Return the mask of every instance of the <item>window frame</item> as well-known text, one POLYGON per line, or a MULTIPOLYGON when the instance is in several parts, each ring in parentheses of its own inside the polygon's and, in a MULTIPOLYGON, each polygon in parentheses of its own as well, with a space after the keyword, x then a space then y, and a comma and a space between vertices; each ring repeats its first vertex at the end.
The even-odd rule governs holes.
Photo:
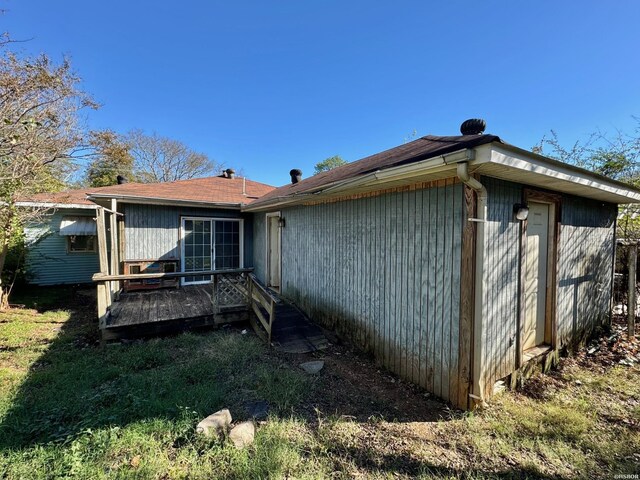
POLYGON ((97 235, 65 235, 66 241, 65 240, 66 246, 66 254, 86 254, 97 253, 97 235), (94 237, 92 248, 93 249, 77 250, 72 249, 71 244, 72 243, 71 238, 75 237, 94 237))
MULTIPOLYGON (((211 242, 210 246, 211 264, 214 270, 216 269, 215 260, 215 221, 230 221, 237 222, 239 226, 238 230, 239 240, 239 268, 244 268, 244 218, 215 217, 201 216, 180 216, 180 232, 179 236, 180 246, 180 271, 185 273, 185 258, 185 221, 192 220, 203 221, 209 221, 211 224, 211 242)), ((211 280, 194 282, 187 282, 184 276, 179 284, 183 285, 194 285, 211 283, 211 280)))

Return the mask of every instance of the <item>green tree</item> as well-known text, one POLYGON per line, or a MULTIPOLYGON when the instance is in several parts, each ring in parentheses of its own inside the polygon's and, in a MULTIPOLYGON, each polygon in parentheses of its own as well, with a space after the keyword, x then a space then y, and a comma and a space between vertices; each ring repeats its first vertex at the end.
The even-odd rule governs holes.
MULTIPOLYGON (((532 149, 533 151, 559 160, 566 163, 573 164, 616 180, 640 187, 640 119, 636 119, 637 123, 636 127, 632 133, 617 131, 613 134, 597 131, 588 136, 585 140, 579 140, 567 147, 561 143, 557 134, 553 131, 532 149)), ((633 240, 640 240, 640 210, 634 205, 622 206, 617 225, 617 237, 633 240)))
POLYGON ((335 155, 317 163, 314 167, 314 174, 316 174, 327 171, 348 163, 339 155, 335 155))
POLYGON ((78 124, 78 112, 87 107, 98 108, 93 100, 78 88, 80 79, 74 73, 69 62, 65 59, 59 64, 55 64, 45 55, 21 58, 10 52, 4 44, 0 53, 0 308, 8 305, 8 290, 2 281, 5 262, 11 242, 26 223, 42 215, 44 211, 37 208, 28 209, 16 207, 16 201, 44 191, 54 191, 64 187, 64 181, 75 166, 74 160, 84 141, 83 131, 78 124))
POLYGON ((111 130, 105 130, 101 131, 91 131, 89 138, 89 143, 92 153, 90 154, 92 159, 86 171, 85 180, 86 185, 92 187, 99 187, 113 185, 117 184, 117 176, 121 175, 131 181, 135 180, 134 169, 134 159, 131 153, 131 144, 125 136, 119 135, 115 132, 111 130))
POLYGON ((561 142, 556 132, 552 130, 549 137, 543 138, 541 142, 533 148, 533 151, 559 160, 563 162, 576 165, 616 180, 638 186, 640 179, 640 120, 637 119, 638 124, 632 133, 617 131, 613 134, 597 131, 588 136, 585 140, 578 140, 566 148, 561 142))

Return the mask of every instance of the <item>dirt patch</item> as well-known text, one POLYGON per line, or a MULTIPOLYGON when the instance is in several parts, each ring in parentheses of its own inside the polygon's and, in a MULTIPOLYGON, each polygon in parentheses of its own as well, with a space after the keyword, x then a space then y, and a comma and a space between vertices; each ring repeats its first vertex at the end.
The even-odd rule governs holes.
POLYGON ((313 354, 280 354, 286 362, 295 367, 311 359, 324 361, 325 365, 321 372, 315 377, 314 394, 309 396, 307 403, 301 406, 310 419, 317 417, 319 413, 325 416, 335 415, 352 418, 359 421, 380 420, 407 422, 431 422, 451 417, 452 412, 446 403, 434 397, 423 389, 399 378, 385 370, 378 367, 371 358, 353 349, 343 345, 332 345, 329 349, 313 354))

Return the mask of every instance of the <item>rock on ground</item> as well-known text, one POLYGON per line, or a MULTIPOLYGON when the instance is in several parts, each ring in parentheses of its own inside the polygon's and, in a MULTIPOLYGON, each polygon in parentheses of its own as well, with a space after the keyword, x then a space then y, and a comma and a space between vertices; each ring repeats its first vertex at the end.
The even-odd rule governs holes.
POLYGON ((252 444, 254 440, 255 434, 255 426, 253 421, 246 421, 237 425, 230 431, 229 436, 230 440, 232 441, 236 448, 243 448, 252 444))
POLYGON ((197 425, 196 430, 197 432, 209 437, 217 436, 219 438, 223 437, 228 432, 232 419, 229 409, 222 409, 209 416, 204 419, 197 425))
POLYGON ((299 365, 306 373, 311 374, 316 374, 320 372, 324 366, 324 361, 308 361, 310 362, 306 362, 299 365))

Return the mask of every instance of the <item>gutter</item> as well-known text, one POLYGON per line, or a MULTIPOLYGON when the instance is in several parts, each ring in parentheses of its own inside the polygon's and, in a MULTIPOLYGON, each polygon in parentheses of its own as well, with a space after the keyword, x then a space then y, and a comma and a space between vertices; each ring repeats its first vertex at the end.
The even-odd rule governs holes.
POLYGON ((312 198, 317 199, 330 198, 352 191, 357 188, 372 189, 383 186, 387 183, 413 179, 417 176, 434 173, 451 169, 454 164, 463 161, 468 162, 475 158, 474 149, 466 148, 417 162, 398 166, 363 174, 359 176, 319 187, 315 190, 273 198, 265 203, 259 204, 259 200, 242 208, 247 212, 277 209, 283 206, 292 204, 312 198))
POLYGON ((473 345, 472 368, 473 375, 472 382, 472 391, 469 395, 476 404, 484 405, 484 384, 483 343, 482 339, 483 329, 484 265, 485 225, 487 221, 487 200, 488 196, 486 188, 476 179, 470 176, 468 169, 468 162, 457 163, 457 176, 463 183, 475 191, 477 196, 476 217, 467 219, 477 224, 475 246, 474 293, 473 345))

